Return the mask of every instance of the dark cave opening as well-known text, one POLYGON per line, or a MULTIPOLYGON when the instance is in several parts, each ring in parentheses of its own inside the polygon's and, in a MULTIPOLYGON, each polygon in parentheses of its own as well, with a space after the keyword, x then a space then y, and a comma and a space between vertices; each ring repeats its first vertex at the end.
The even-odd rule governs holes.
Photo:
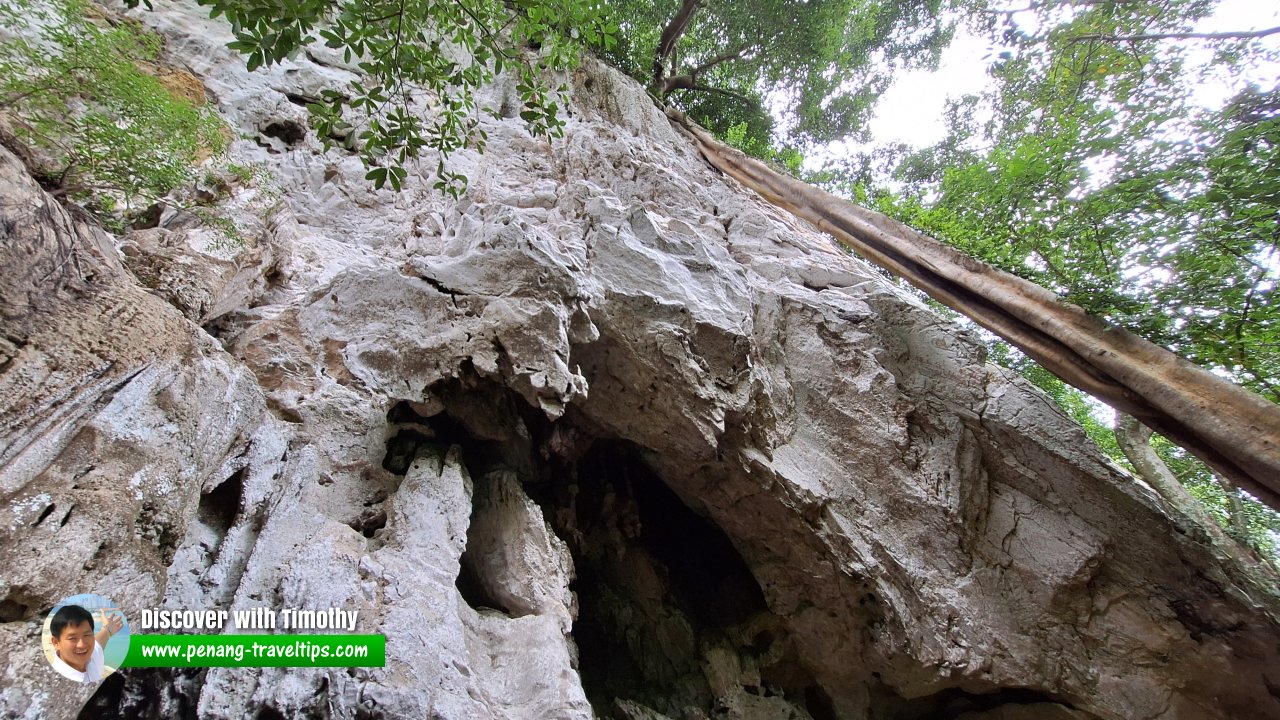
POLYGON ((197 512, 197 519, 213 532, 219 545, 234 524, 241 507, 245 469, 242 467, 210 491, 200 496, 197 512))
POLYGON ((583 476, 588 469, 587 463, 594 461, 598 463, 592 470, 601 473, 605 483, 620 468, 628 478, 640 515, 640 545, 669 570, 672 589, 684 608, 704 627, 720 629, 737 625, 768 609, 764 595, 746 563, 723 532, 711 522, 689 509, 666 484, 634 458, 630 448, 602 445, 594 448, 580 466, 579 483, 584 486, 583 476))
POLYGON ((86 720, 100 718, 116 718, 121 717, 118 708, 123 705, 126 676, 125 672, 116 672, 104 679, 99 685, 94 693, 82 708, 78 716, 78 720, 86 720))
MULTIPOLYGON (((538 610, 506 595, 491 565, 477 557, 475 547, 503 542, 504 534, 489 527, 487 537, 475 537, 477 513, 499 474, 536 504, 548 525, 569 548, 576 576, 572 582, 577 614, 571 630, 582 686, 597 717, 626 719, 659 712, 669 717, 775 717, 799 720, 835 720, 842 716, 832 688, 821 685, 801 657, 787 620, 772 613, 760 585, 742 553, 714 521, 691 508, 649 462, 653 451, 608 434, 574 408, 554 423, 504 386, 471 376, 435 384, 427 401, 402 400, 389 407, 386 452, 381 460, 391 485, 371 487, 370 501, 352 527, 374 540, 387 522, 383 503, 421 452, 443 454, 456 444, 473 485, 472 520, 455 585, 462 599, 474 609, 515 618, 538 610)), ((192 718, 204 672, 132 670, 103 684, 79 717, 149 717, 144 709, 161 707, 192 718)), ((978 693, 952 689, 909 701, 873 681, 870 717, 909 720, 958 717, 1007 705, 1063 704, 1061 699, 1018 687, 978 693)), ((236 474, 201 499, 199 514, 203 523, 225 534, 239 512, 242 478, 236 474)))
MULTIPOLYGON (((395 474, 404 475, 424 448, 443 455, 451 445, 460 447, 473 485, 472 519, 455 586, 464 601, 476 611, 496 611, 513 618, 520 615, 489 590, 491 579, 485 576, 486 568, 475 559, 472 549, 477 545, 475 516, 479 501, 485 491, 485 472, 513 463, 528 466, 528 462, 517 458, 529 452, 525 443, 514 443, 520 448, 513 451, 512 442, 491 439, 506 432, 506 428, 476 426, 475 408, 496 406, 518 418, 519 404, 495 386, 473 380, 454 379, 438 383, 432 390, 449 401, 470 423, 441 410, 442 406, 431 407, 405 399, 395 403, 388 412, 387 421, 394 432, 388 440, 382 467, 395 474), (478 406, 474 402, 476 393, 484 399, 478 406)), ((380 528, 386 524, 386 513, 382 511, 380 528)), ((512 438, 521 434, 514 431, 512 438)))
POLYGON ((290 120, 282 119, 271 122, 262 129, 262 135, 279 139, 289 146, 295 145, 303 140, 306 135, 306 128, 300 123, 290 120))
POLYGON ((22 587, 10 587, 6 595, 0 598, 0 623, 7 623, 32 620, 41 614, 38 605, 40 601, 30 594, 22 587))
MULTIPOLYGON (((727 646, 744 655, 754 651, 730 630, 769 613, 761 590, 744 561, 721 530, 689 508, 643 461, 637 448, 622 441, 596 440, 574 466, 559 476, 571 483, 557 488, 572 498, 572 527, 562 528, 565 535, 580 538, 574 556, 578 577, 574 587, 581 608, 573 633, 581 656, 580 669, 584 687, 597 711, 606 716, 615 698, 639 701, 659 711, 679 716, 692 708, 714 712, 717 698, 703 671, 705 649, 712 646, 727 646)), ((764 645, 769 645, 773 635, 765 630, 764 645)))
POLYGON ((4 598, 0 603, 0 622, 4 623, 15 622, 33 615, 30 606, 9 598, 4 598))
POLYGON ((950 720, 969 717, 1006 707, 1023 707, 1026 713, 1018 717, 1030 717, 1045 713, 1074 709, 1074 705, 1065 698, 1037 689, 1017 687, 999 688, 984 692, 974 692, 959 688, 948 688, 929 695, 908 700, 882 686, 878 705, 883 709, 873 716, 897 720, 950 720))
POLYGON ((254 719, 255 720, 287 720, 285 715, 271 706, 263 706, 258 711, 254 719))
MULTIPOLYGON (((475 514, 494 473, 512 473, 558 537, 569 547, 576 575, 572 586, 578 613, 571 631, 583 688, 597 717, 628 719, 654 712, 673 718, 758 717, 827 720, 843 717, 832 694, 841 690, 821 685, 801 657, 786 620, 770 612, 764 593, 742 553, 715 522, 692 509, 648 461, 652 451, 609 435, 573 408, 555 423, 500 384, 474 378, 449 380, 431 387, 432 402, 400 401, 389 408, 386 452, 381 463, 397 483, 423 451, 442 454, 456 444, 473 483, 472 524, 454 585, 470 607, 515 618, 534 610, 499 599, 485 565, 472 555, 475 514)), ((79 717, 159 717, 154 708, 165 708, 176 717, 193 717, 205 671, 131 670, 105 681, 79 717)), ((922 698, 906 699, 873 680, 868 718, 911 720, 956 718, 1005 706, 1071 705, 1044 693, 1019 687, 976 693, 952 688, 922 698)), ((223 533, 236 521, 243 479, 237 474, 200 499, 200 520, 223 533)), ((385 527, 387 488, 376 488, 354 528, 371 539, 385 527)), ((271 720, 277 710, 264 706, 259 717, 271 720)), ((321 718, 319 703, 306 716, 321 718)))
POLYGON ((499 612, 510 617, 515 617, 514 613, 501 601, 488 591, 472 558, 465 551, 460 561, 459 574, 455 582, 455 586, 465 602, 472 608, 478 611, 490 610, 499 612))
POLYGON ((515 472, 525 493, 540 507, 544 518, 570 549, 576 577, 571 586, 579 610, 572 631, 583 688, 599 717, 621 717, 617 702, 626 700, 673 716, 729 714, 729 703, 784 701, 798 710, 796 716, 827 720, 835 717, 831 699, 801 662, 784 621, 769 612, 762 589, 729 537, 712 521, 692 510, 646 462, 644 448, 606 434, 573 407, 555 423, 504 386, 466 374, 430 387, 432 413, 423 413, 424 403, 398 403, 387 418, 430 438, 437 452, 457 444, 474 486, 473 520, 456 585, 467 604, 517 617, 527 609, 509 607, 489 590, 494 584, 470 552, 475 543, 475 513, 491 473, 515 472), (708 657, 717 653, 734 657, 730 681, 708 669, 708 657))
POLYGON ((394 475, 402 476, 406 474, 421 447, 434 442, 432 436, 415 429, 401 429, 387 441, 387 446, 382 463, 383 469, 394 475))
POLYGON ((384 506, 385 497, 378 500, 366 502, 365 507, 357 518, 347 525, 368 539, 374 539, 379 531, 386 527, 388 517, 384 506))
POLYGON ((126 668, 113 673, 102 681, 77 716, 77 720, 196 720, 199 691, 208 670, 203 668, 126 668))

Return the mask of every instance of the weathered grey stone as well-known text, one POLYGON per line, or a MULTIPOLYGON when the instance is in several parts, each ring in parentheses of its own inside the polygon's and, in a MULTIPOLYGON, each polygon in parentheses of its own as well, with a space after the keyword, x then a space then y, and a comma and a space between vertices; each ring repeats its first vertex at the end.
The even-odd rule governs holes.
POLYGON ((7 717, 72 717, 90 694, 57 677, 44 659, 39 640, 42 614, 64 596, 95 591, 115 599, 129 616, 156 603, 164 595, 166 569, 184 549, 181 541, 210 491, 236 471, 259 438, 277 433, 253 375, 175 309, 137 286, 125 274, 107 235, 75 221, 40 189, 11 154, 0 149, 0 188, 5 236, 0 246, 0 305, 3 309, 5 356, 0 365, 0 494, 7 508, 0 529, 0 599, 4 607, 0 655, 5 680, 0 686, 0 708, 7 717))
MULTIPOLYGON (((258 138, 233 147, 241 161, 264 163, 282 190, 282 207, 266 218, 235 197, 230 211, 262 235, 235 261, 207 254, 197 230, 157 229, 114 239, 71 219, 1 153, 4 360, 0 367, 0 494, 8 520, 0 524, 0 716, 73 718, 87 697, 58 684, 34 643, 40 611, 70 591, 115 594, 128 613, 143 608, 341 608, 359 612, 358 631, 388 635, 388 666, 368 669, 217 669, 191 674, 131 672, 116 696, 98 698, 124 716, 256 717, 627 718, 1231 718, 1280 714, 1280 624, 1276 594, 1142 485, 1109 466, 1078 429, 1031 386, 984 362, 981 345, 856 259, 710 170, 632 81, 590 60, 575 74, 565 138, 549 143, 531 137, 518 120, 485 118, 489 151, 456 157, 472 186, 457 202, 428 190, 432 159, 413 171, 404 194, 371 190, 356 159, 307 139, 289 144, 269 125, 305 122, 293 96, 348 78, 351 68, 318 54, 250 74, 222 47, 228 31, 187 5, 157 0, 157 11, 138 14, 203 81, 236 131, 258 138)), ((486 91, 498 105, 512 90, 505 79, 486 91)))
POLYGON ((264 268, 271 267, 271 257, 263 257, 263 247, 246 247, 234 261, 222 259, 216 255, 191 251, 186 242, 191 233, 153 229, 130 233, 119 247, 125 267, 141 285, 168 302, 197 324, 204 324, 230 312, 244 308, 262 291, 264 268))

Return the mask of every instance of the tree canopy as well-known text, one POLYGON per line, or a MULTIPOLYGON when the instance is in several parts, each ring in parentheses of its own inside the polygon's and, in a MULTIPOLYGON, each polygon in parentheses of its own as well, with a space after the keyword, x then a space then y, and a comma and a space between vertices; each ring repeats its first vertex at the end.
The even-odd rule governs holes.
MULTIPOLYGON (((1043 17, 1039 33, 1005 29, 1011 48, 992 67, 993 85, 986 97, 972 97, 955 104, 950 136, 940 145, 908 155, 895 169, 901 192, 882 195, 882 208, 966 251, 1047 287, 1096 315, 1134 331, 1203 366, 1216 368, 1275 401, 1280 401, 1280 310, 1268 300, 1276 277, 1280 207, 1280 88, 1244 88, 1222 108, 1200 108, 1191 98, 1194 78, 1183 48, 1148 47, 1154 40, 1116 42, 1108 38, 1171 35, 1208 10, 1211 3, 1183 2, 1182 13, 1153 12, 1152 3, 1081 3, 1082 10, 1063 23, 1043 17), (984 102, 994 116, 982 126, 972 120, 984 102)), ((1222 47, 1219 62, 1233 62, 1249 48, 1222 47)))
POLYGON ((22 145, 33 171, 51 191, 93 207, 100 219, 108 219, 117 201, 150 203, 190 181, 196 173, 195 164, 221 151, 227 142, 225 125, 208 109, 177 95, 164 83, 155 65, 161 45, 159 36, 129 25, 102 27, 89 16, 89 7, 79 0, 59 0, 38 4, 23 0, 15 0, 0 6, 0 25, 21 34, 0 43, 0 112, 3 116, 3 132, 22 145))
POLYGON ((741 4, 726 0, 610 0, 608 8, 621 30, 617 47, 604 51, 604 56, 648 86, 655 95, 674 103, 702 125, 722 134, 735 125, 746 123, 752 136, 768 140, 776 116, 781 122, 780 141, 805 145, 860 134, 878 95, 890 84, 894 68, 935 64, 951 35, 953 22, 945 11, 963 3, 950 0, 770 0, 741 4))

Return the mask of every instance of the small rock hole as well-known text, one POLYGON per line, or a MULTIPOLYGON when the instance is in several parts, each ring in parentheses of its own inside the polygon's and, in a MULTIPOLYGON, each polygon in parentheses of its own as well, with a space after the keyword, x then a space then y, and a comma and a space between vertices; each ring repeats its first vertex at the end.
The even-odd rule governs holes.
POLYGON ((216 541, 219 545, 236 520, 242 502, 244 469, 241 468, 212 490, 201 496, 197 512, 197 519, 214 533, 216 541))
POLYGON ((42 512, 32 525, 36 527, 40 525, 53 513, 56 508, 56 504, 49 504, 42 512))
POLYGON ((280 120, 269 123, 262 131, 264 135, 278 139, 282 141, 287 145, 292 146, 300 142, 305 138, 306 132, 305 128, 300 124, 294 121, 288 120, 280 120))
POLYGON ((385 510, 380 506, 375 508, 367 508, 365 512, 361 515, 359 519, 349 524, 350 527, 360 533, 366 538, 373 538, 377 531, 385 528, 387 521, 387 515, 385 510))
POLYGON ((31 607, 11 597, 7 597, 0 601, 0 623, 6 623, 22 621, 31 617, 31 607))
POLYGON ((382 464, 382 468, 395 475, 404 476, 417 456, 420 448, 425 445, 433 443, 433 439, 425 433, 414 429, 402 429, 387 441, 387 448, 382 464))
POLYGON ((459 574, 455 582, 455 586, 468 605, 478 611, 484 609, 497 610, 510 617, 511 613, 503 604, 488 593, 473 567, 474 564, 464 551, 461 561, 459 574))

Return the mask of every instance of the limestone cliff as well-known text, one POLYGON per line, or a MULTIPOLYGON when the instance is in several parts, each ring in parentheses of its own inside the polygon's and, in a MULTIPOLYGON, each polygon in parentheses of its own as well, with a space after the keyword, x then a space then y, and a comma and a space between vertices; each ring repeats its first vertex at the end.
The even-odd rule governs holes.
MULTIPOLYGON (((230 210, 261 231, 252 246, 230 259, 208 249, 211 232, 168 216, 159 228, 113 237, 76 218, 42 191, 13 156, 0 150, 0 502, 0 718, 251 718, 890 718, 1255 718, 1280 715, 1280 602, 1146 487, 1107 464, 1075 426, 1029 385, 983 360, 982 346, 870 268, 710 170, 634 82, 591 61, 575 74, 566 137, 550 144, 530 137, 518 119, 487 120, 489 151, 461 158, 472 187, 458 202, 433 193, 425 176, 400 194, 370 189, 357 159, 301 139, 302 99, 349 72, 320 53, 251 75, 224 48, 226 29, 177 3, 137 16, 160 31, 240 134, 237 156, 269 167, 283 199, 267 216, 251 216, 253 189, 240 190, 230 210), (88 691, 55 678, 38 650, 39 618, 64 594, 110 592, 133 618, 144 608, 339 607, 360 612, 359 630, 388 636, 385 669, 129 670, 88 691)), ((499 83, 487 100, 510 107, 515 88, 499 83)))

